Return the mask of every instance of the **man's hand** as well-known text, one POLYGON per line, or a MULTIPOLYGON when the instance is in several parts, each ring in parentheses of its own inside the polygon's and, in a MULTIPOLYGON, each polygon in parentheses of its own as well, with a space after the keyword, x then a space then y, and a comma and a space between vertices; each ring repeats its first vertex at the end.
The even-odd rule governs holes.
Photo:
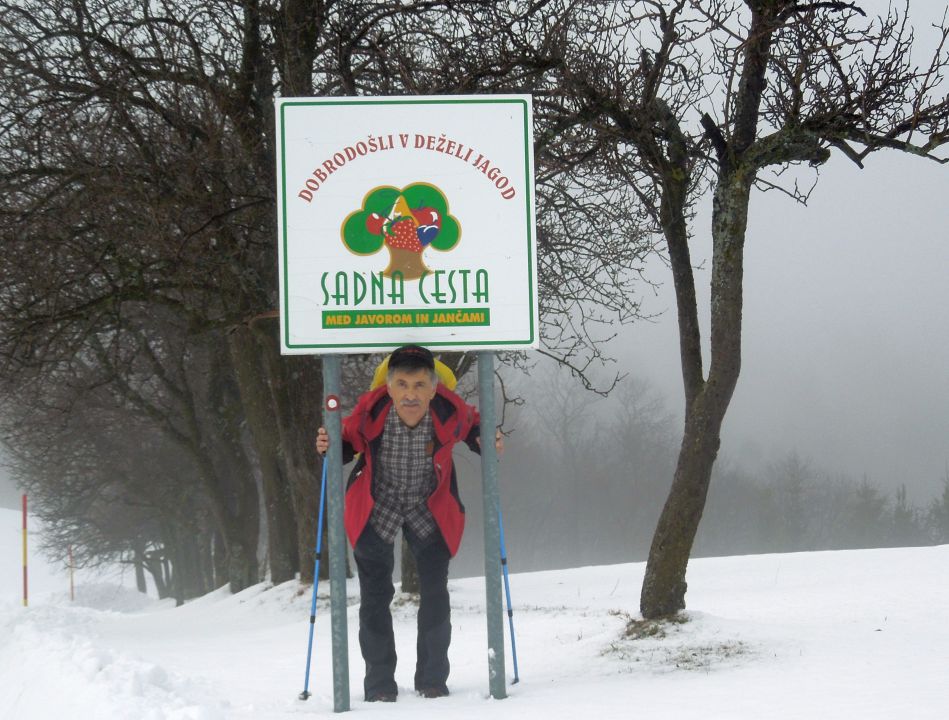
POLYGON ((325 427, 319 427, 316 439, 316 451, 321 455, 325 456, 326 453, 329 447, 329 437, 325 427))
MULTIPOLYGON (((504 447, 504 443, 503 436, 500 430, 498 429, 495 436, 495 447, 496 453, 499 458, 503 455, 504 447)), ((481 446, 481 440, 480 435, 477 440, 479 447, 481 446)))

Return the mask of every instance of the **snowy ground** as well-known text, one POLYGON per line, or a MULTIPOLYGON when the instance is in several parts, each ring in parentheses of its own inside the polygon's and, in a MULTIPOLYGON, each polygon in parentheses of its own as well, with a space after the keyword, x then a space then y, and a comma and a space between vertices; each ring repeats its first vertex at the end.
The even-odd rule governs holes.
MULTIPOLYGON (((483 581, 474 579, 452 580, 453 626, 451 697, 435 700, 420 699, 410 692, 414 659, 414 607, 404 599, 395 609, 401 695, 395 706, 363 703, 355 599, 350 599, 349 618, 352 713, 362 717, 463 718, 772 718, 946 718, 949 706, 949 546, 938 547, 701 559, 691 563, 688 622, 661 628, 658 636, 623 638, 628 615, 636 612, 643 566, 637 564, 511 575, 521 683, 508 687, 509 697, 499 702, 488 698, 483 581)), ((301 703, 310 596, 293 582, 272 588, 262 584, 234 596, 222 590, 177 609, 114 584, 79 577, 76 602, 70 603, 66 577, 34 560, 30 608, 21 607, 19 584, 21 557, 16 513, 0 512, 0 718, 198 720, 225 718, 265 720, 293 716, 330 716, 333 710, 328 601, 321 587, 310 701, 301 703)))

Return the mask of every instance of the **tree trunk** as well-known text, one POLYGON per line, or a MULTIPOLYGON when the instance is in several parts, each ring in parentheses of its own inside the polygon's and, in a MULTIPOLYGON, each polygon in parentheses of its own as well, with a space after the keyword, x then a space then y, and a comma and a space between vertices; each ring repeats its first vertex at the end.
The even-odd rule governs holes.
POLYGON ((184 581, 185 599, 191 599, 200 597, 214 589, 208 586, 202 565, 202 553, 204 542, 204 532, 195 529, 193 533, 186 535, 182 540, 182 552, 186 559, 187 575, 184 581))
POLYGON ((238 592, 259 582, 257 551, 260 527, 259 499, 257 486, 241 435, 241 423, 244 417, 236 376, 233 370, 232 359, 223 344, 214 344, 211 350, 211 378, 207 398, 212 411, 200 431, 202 445, 198 450, 201 456, 201 467, 217 520, 221 524, 228 555, 228 580, 231 592, 238 592))
POLYGON ((166 544, 164 549, 164 553, 161 558, 162 573, 163 573, 165 589, 165 597, 173 597, 174 593, 174 581, 173 568, 171 560, 168 556, 168 548, 166 544))
POLYGON ((309 583, 313 581, 320 486, 320 461, 314 447, 316 431, 321 422, 322 392, 322 363, 315 358, 306 356, 282 358, 279 353, 278 324, 272 320, 259 320, 252 326, 261 348, 261 356, 269 383, 275 414, 275 425, 283 455, 283 465, 290 491, 297 532, 297 543, 301 583, 309 583))
POLYGON ((199 563, 200 571, 205 592, 212 592, 216 587, 213 557, 213 529, 205 528, 201 535, 199 549, 199 563))
POLYGON ((389 262, 382 274, 389 279, 396 273, 402 273, 404 280, 415 280, 420 278, 424 275, 433 272, 425 265, 423 253, 387 246, 390 256, 389 262))
POLYGON ((213 583, 216 588, 221 586, 226 582, 227 574, 227 555, 223 537, 219 527, 212 526, 211 530, 212 538, 212 549, 213 583))
POLYGON ((680 348, 686 394, 685 428, 672 487, 660 517, 650 550, 641 595, 641 612, 646 619, 672 615, 685 608, 686 570, 692 547, 703 513, 713 467, 719 449, 721 427, 740 373, 743 255, 749 196, 754 173, 743 168, 736 172, 729 166, 721 168, 714 194, 712 227, 713 253, 711 300, 711 360, 708 380, 702 381, 702 363, 690 260, 684 237, 678 234, 669 240, 679 311, 680 348))
POLYGON ((227 568, 229 588, 232 593, 236 593, 258 582, 257 570, 258 566, 256 555, 256 543, 251 544, 247 542, 247 536, 238 528, 233 528, 226 539, 227 553, 227 568))
MULTIPOLYGON (((719 435, 725 408, 718 413, 696 408, 687 419, 673 483, 653 537, 641 593, 641 612, 646 619, 673 615, 685 607, 685 595, 687 588, 685 577, 688 561, 704 508, 710 481, 712 468, 720 445, 719 435)), ((695 404, 700 406, 705 404, 703 396, 695 404)))
POLYGON ((272 583, 278 584, 292 579, 299 567, 298 536, 290 490, 279 459, 280 438, 275 416, 276 412, 266 381, 260 355, 262 349, 246 326, 238 326, 229 335, 229 344, 236 372, 246 419, 254 442, 262 478, 264 507, 267 518, 268 555, 272 583))
POLYGON ((401 543, 401 591, 405 593, 411 593, 418 594, 420 589, 417 565, 408 543, 403 536, 401 543))
POLYGON ((179 539, 174 527, 171 527, 168 536, 171 542, 166 542, 166 547, 170 549, 172 556, 171 566, 172 570, 171 583, 173 596, 177 607, 184 605, 185 595, 185 585, 187 574, 186 562, 179 539))
POLYGON ((142 593, 147 593, 147 587, 145 575, 145 563, 144 552, 140 547, 136 547, 134 551, 134 559, 133 561, 135 570, 136 584, 138 591, 142 593))
POLYGON ((210 506, 214 529, 222 541, 224 555, 223 570, 231 591, 236 593, 258 582, 257 544, 259 533, 259 515, 257 503, 256 487, 246 479, 230 477, 226 482, 218 477, 214 462, 204 453, 198 452, 196 458, 203 483, 207 490, 207 500, 210 506))
POLYGON ((144 559, 145 565, 153 579, 159 599, 163 599, 169 596, 166 579, 165 564, 158 550, 145 553, 144 559))

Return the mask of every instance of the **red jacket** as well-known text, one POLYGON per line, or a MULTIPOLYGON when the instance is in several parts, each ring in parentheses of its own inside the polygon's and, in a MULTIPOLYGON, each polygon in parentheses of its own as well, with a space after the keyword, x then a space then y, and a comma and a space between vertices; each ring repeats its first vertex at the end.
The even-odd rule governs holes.
MULTIPOLYGON (((433 458, 437 486, 428 499, 427 504, 452 556, 456 554, 463 534, 465 517, 457 486, 457 480, 452 461, 452 450, 456 443, 463 441, 474 451, 479 453, 479 418, 477 410, 463 401, 458 395, 439 384, 429 409, 432 418, 435 438, 433 458)), ((370 518, 374 504, 373 493, 373 476, 386 418, 393 404, 385 385, 361 396, 351 415, 342 422, 343 462, 349 462, 356 453, 361 453, 347 483, 344 513, 344 524, 351 544, 355 545, 370 518)))

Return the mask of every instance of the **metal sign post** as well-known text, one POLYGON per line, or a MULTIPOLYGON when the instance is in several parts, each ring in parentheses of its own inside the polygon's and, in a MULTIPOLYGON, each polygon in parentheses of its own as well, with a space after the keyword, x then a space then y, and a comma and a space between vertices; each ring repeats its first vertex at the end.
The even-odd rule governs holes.
POLYGON ((323 359, 323 372, 325 423, 330 440, 326 461, 328 465, 327 480, 327 490, 329 569, 331 588, 331 621, 334 704, 335 713, 350 710, 346 580, 346 538, 343 520, 344 492, 342 470, 342 444, 341 421, 339 409, 340 383, 340 356, 327 354, 323 359))
POLYGON ((498 462, 494 441, 496 418, 494 399, 494 354, 490 352, 478 352, 479 391, 479 411, 480 417, 484 520, 484 546, 488 651, 488 670, 490 695, 496 699, 506 698, 501 572, 500 556, 499 494, 497 476, 498 462))

